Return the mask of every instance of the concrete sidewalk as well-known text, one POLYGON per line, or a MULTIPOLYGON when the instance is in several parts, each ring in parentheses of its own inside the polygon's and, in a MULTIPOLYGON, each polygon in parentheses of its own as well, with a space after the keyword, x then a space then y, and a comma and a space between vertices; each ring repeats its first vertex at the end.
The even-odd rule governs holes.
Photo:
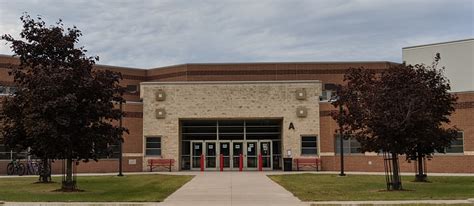
POLYGON ((307 205, 295 197, 289 192, 268 178, 264 172, 245 172, 241 173, 237 172, 206 172, 204 173, 191 173, 197 176, 162 202, 164 203, 158 204, 164 206, 179 206, 183 205, 204 206, 224 206, 229 205, 237 206, 241 205, 258 206, 264 205, 273 206, 292 206, 307 205))
MULTIPOLYGON (((412 203, 449 204, 461 203, 474 204, 474 200, 420 200, 398 201, 335 201, 313 202, 302 202, 282 187, 268 178, 267 175, 312 173, 319 174, 338 174, 338 172, 282 172, 278 171, 256 172, 207 172, 188 171, 184 172, 160 172, 126 173, 126 175, 139 175, 152 174, 175 175, 195 175, 193 179, 167 198, 164 202, 159 203, 153 202, 142 202, 126 203, 122 202, 100 203, 90 203, 80 202, 70 203, 60 202, 52 203, 42 202, 31 203, 10 202, 0 203, 0 205, 22 206, 39 205, 71 206, 88 205, 116 205, 165 206, 183 206, 187 205, 198 206, 208 206, 245 205, 294 206, 308 206, 312 204, 349 205, 369 204, 382 205, 392 205, 412 203)), ((429 174, 435 176, 471 176, 474 174, 429 174)), ((378 175, 383 175, 383 173, 351 172, 347 172, 347 174, 378 175)), ((115 173, 106 173, 94 174, 91 173, 87 174, 78 174, 82 176, 112 175, 118 175, 115 173)))

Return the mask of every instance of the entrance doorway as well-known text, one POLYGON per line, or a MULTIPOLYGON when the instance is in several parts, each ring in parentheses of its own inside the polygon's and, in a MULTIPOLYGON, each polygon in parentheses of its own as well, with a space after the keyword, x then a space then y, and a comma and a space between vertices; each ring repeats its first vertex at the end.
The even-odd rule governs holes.
POLYGON ((221 166, 223 170, 239 170, 240 166, 244 170, 258 170, 260 166, 265 170, 277 170, 281 169, 281 146, 281 119, 266 119, 254 120, 180 120, 180 146, 181 170, 200 170, 202 165, 204 170, 220 170, 221 166))
POLYGON ((191 160, 192 164, 192 169, 200 169, 201 167, 201 157, 203 149, 203 142, 192 142, 191 145, 191 152, 192 156, 191 160))
POLYGON ((232 167, 231 164, 232 160, 231 159, 231 145, 230 141, 221 141, 223 142, 219 142, 220 147, 219 148, 219 158, 220 162, 219 167, 221 163, 222 165, 223 163, 223 169, 226 170, 230 169, 232 167))
POLYGON ((241 141, 232 141, 232 169, 237 170, 239 169, 240 164, 244 165, 243 161, 243 157, 244 153, 243 154, 244 149, 243 142, 241 141))
POLYGON ((273 160, 272 155, 272 150, 271 146, 272 144, 270 140, 264 140, 259 142, 259 154, 261 155, 260 159, 262 166, 263 169, 267 169, 268 170, 272 168, 272 164, 273 160))
POLYGON ((222 164, 223 170, 239 170, 242 163, 242 170, 258 170, 259 164, 261 164, 263 170, 271 170, 273 167, 272 146, 272 140, 257 140, 255 141, 193 141, 190 153, 192 154, 191 165, 193 165, 192 170, 201 170, 201 163, 204 162, 204 170, 219 170, 222 164))
POLYGON ((212 169, 216 169, 217 167, 217 158, 218 154, 216 144, 216 142, 205 142, 206 147, 205 152, 204 158, 205 162, 205 168, 212 169))

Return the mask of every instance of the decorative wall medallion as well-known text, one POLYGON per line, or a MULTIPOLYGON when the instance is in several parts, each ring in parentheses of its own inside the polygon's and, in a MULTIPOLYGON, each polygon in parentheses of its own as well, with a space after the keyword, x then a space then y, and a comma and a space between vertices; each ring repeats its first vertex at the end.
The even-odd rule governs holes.
POLYGON ((306 90, 304 89, 297 89, 296 92, 296 99, 301 100, 305 100, 307 97, 306 90))
POLYGON ((297 117, 306 117, 307 115, 307 108, 303 107, 298 107, 296 111, 297 115, 297 117))
POLYGON ((156 117, 157 119, 161 119, 165 118, 166 114, 166 113, 165 109, 161 108, 162 109, 156 109, 156 117))
POLYGON ((164 90, 160 89, 156 92, 156 100, 159 101, 164 101, 166 98, 166 92, 165 94, 164 90))

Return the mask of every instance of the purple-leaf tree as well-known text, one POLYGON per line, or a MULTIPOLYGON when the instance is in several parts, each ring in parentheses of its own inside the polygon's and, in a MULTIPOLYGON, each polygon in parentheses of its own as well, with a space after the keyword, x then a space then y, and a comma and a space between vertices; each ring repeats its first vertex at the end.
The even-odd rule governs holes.
MULTIPOLYGON (((342 132, 344 137, 356 138, 360 142, 363 152, 382 152, 390 155, 393 174, 392 182, 389 183, 391 189, 398 190, 402 188, 399 172, 398 155, 405 155, 409 158, 418 160, 421 166, 425 156, 430 156, 436 151, 443 152, 445 148, 449 146, 456 136, 457 130, 449 126, 449 117, 453 112, 457 98, 449 92, 450 88, 449 81, 442 73, 443 69, 437 69, 437 63, 440 58, 438 53, 432 66, 426 66, 421 64, 413 65, 396 65, 380 73, 374 73, 373 71, 361 68, 350 68, 344 78, 346 85, 342 86, 338 94, 338 100, 332 103, 336 107, 343 107, 342 112, 333 112, 333 118, 343 126, 342 132)), ((423 168, 419 167, 417 180, 425 181, 423 172, 423 168)))
POLYGON ((127 132, 126 128, 117 126, 116 121, 123 117, 123 112, 115 107, 114 104, 126 102, 122 97, 124 90, 118 83, 122 78, 120 73, 104 70, 93 69, 93 66, 99 57, 86 57, 86 50, 82 47, 76 47, 82 32, 75 27, 65 29, 60 19, 55 25, 47 26, 40 16, 35 20, 26 14, 20 18, 23 24, 23 29, 20 34, 21 39, 15 39, 10 35, 3 35, 2 39, 10 43, 15 56, 19 57, 20 62, 18 66, 11 68, 10 74, 14 79, 14 83, 17 87, 16 93, 9 98, 5 99, 2 112, 3 127, 1 131, 7 144, 12 148, 24 149, 29 148, 30 154, 43 159, 62 159, 66 161, 66 176, 61 188, 66 191, 76 190, 76 184, 73 178, 73 162, 96 160, 110 152, 110 145, 116 144, 121 141, 123 132, 127 132))

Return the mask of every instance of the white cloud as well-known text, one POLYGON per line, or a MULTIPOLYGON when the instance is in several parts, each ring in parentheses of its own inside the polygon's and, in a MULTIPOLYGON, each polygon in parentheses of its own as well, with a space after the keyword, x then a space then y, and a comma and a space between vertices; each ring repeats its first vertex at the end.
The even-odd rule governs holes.
MULTIPOLYGON (((329 61, 376 60, 401 61, 401 47, 413 45, 473 37, 473 2, 468 0, 446 1, 386 1, 364 0, 348 1, 344 0, 312 1, 168 1, 58 1, 18 1, 0 0, 0 33, 19 34, 21 27, 19 18, 24 10, 33 16, 40 14, 51 24, 61 17, 68 26, 77 25, 84 35, 81 39, 81 44, 85 45, 90 55, 97 55, 101 57, 100 64, 146 68, 193 62, 291 61, 329 61)), ((9 53, 9 47, 1 43, 0 53, 9 53)))

